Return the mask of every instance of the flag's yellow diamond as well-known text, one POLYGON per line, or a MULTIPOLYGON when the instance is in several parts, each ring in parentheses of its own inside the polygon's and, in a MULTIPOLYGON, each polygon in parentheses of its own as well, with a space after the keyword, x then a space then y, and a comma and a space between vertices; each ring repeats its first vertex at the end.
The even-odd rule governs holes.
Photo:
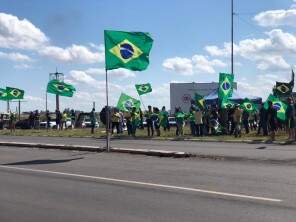
POLYGON ((109 50, 112 54, 113 54, 123 62, 126 63, 130 61, 139 57, 143 52, 135 45, 129 41, 130 40, 125 39, 109 50))

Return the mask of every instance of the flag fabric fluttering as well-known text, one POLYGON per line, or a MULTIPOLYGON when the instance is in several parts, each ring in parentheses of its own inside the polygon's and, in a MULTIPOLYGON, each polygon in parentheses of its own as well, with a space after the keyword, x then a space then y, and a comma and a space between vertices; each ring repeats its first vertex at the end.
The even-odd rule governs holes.
POLYGON ((241 104, 241 108, 245 111, 251 113, 256 111, 257 109, 256 105, 249 99, 247 97, 241 104))
POLYGON ((130 70, 137 71, 145 70, 149 64, 149 54, 152 47, 153 41, 149 33, 139 32, 130 32, 118 31, 104 30, 105 48, 105 62, 106 70, 110 70, 120 68, 125 68, 130 70))
POLYGON ((294 77, 295 75, 293 69, 292 72, 291 81, 287 83, 283 82, 276 82, 276 84, 273 91, 275 96, 281 97, 285 97, 291 95, 292 92, 294 87, 294 77))
POLYGON ((273 108, 276 109, 277 113, 278 120, 279 119, 284 121, 286 120, 286 116, 287 104, 282 101, 277 97, 271 94, 270 94, 265 103, 264 104, 264 109, 268 110, 268 101, 271 101, 273 105, 273 108))
POLYGON ((195 103, 198 107, 200 109, 205 109, 205 100, 203 96, 198 94, 199 93, 195 93, 194 98, 195 103))
POLYGON ((47 86, 47 92, 49 93, 58 95, 68 97, 72 97, 74 93, 77 90, 71 85, 66 83, 59 80, 55 80, 55 79, 49 82, 47 86))
POLYGON ((136 84, 135 87, 137 91, 140 96, 148 93, 152 92, 152 87, 150 83, 146 83, 148 84, 136 84))
POLYGON ((139 108, 140 110, 140 105, 141 105, 140 101, 126 94, 122 93, 118 101, 117 106, 118 109, 125 112, 129 112, 131 111, 134 106, 138 112, 139 108))
POLYGON ((6 89, 0 88, 0 100, 3 100, 7 101, 8 99, 6 89))
POLYGON ((25 94, 24 90, 23 90, 16 88, 10 87, 6 87, 7 99, 7 100, 11 100, 15 99, 19 100, 24 98, 24 92, 25 94))
POLYGON ((221 108, 225 109, 228 108, 233 108, 235 105, 235 103, 231 101, 227 98, 223 98, 225 99, 222 99, 221 106, 221 108))
POLYGON ((233 86, 234 76, 233 74, 221 73, 220 72, 219 79, 219 85, 218 96, 220 101, 221 101, 225 98, 230 98, 232 96, 233 90, 233 86))

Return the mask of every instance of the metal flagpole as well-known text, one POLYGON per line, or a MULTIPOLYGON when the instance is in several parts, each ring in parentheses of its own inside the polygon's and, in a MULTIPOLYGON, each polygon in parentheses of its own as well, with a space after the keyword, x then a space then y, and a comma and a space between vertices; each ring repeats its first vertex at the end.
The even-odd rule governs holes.
POLYGON ((46 98, 45 102, 46 102, 45 107, 45 109, 46 107, 45 112, 47 112, 48 108, 47 94, 47 90, 46 92, 46 98))
POLYGON ((109 118, 110 118, 109 115, 109 104, 108 87, 108 74, 107 69, 105 69, 106 77, 106 146, 107 152, 110 152, 110 134, 109 130, 110 132, 109 121, 110 123, 109 118))
POLYGON ((234 42, 233 44, 234 40, 234 35, 233 20, 234 13, 233 8, 233 0, 231 0, 231 74, 234 74, 234 55, 232 54, 234 54, 233 50, 234 52, 233 46, 234 42))
POLYGON ((143 105, 145 111, 147 111, 146 107, 143 101, 141 96, 139 95, 140 100, 143 105))

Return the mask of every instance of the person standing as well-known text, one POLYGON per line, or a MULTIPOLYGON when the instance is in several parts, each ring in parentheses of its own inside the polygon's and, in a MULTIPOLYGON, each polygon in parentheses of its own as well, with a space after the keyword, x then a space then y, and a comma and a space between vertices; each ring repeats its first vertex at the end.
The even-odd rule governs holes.
POLYGON ((139 125, 140 120, 140 116, 138 112, 137 112, 135 107, 133 107, 131 113, 131 121, 132 129, 132 133, 131 133, 134 138, 136 136, 136 132, 137 128, 139 125))
POLYGON ((191 134, 192 136, 196 136, 197 135, 196 130, 195 119, 195 115, 196 111, 195 113, 194 108, 191 107, 190 110, 189 115, 189 119, 191 134))
POLYGON ((295 114, 296 116, 295 104, 293 104, 292 98, 288 98, 288 106, 286 112, 287 122, 288 136, 288 140, 291 141, 295 140, 295 133, 296 123, 295 114))
POLYGON ((47 109, 46 114, 46 126, 47 130, 50 129, 50 123, 51 119, 49 111, 47 109))
POLYGON ((90 113, 90 117, 91 129, 91 134, 94 134, 94 130, 96 125, 96 120, 95 109, 94 107, 90 113))
POLYGON ((152 119, 152 114, 153 114, 151 105, 149 105, 148 108, 148 110, 145 115, 146 119, 147 127, 147 131, 148 137, 153 136, 154 136, 154 131, 152 119))
POLYGON ((112 135, 114 132, 114 128, 116 128, 116 131, 118 135, 120 132, 119 128, 120 120, 120 116, 119 111, 115 108, 114 107, 111 118, 112 122, 112 127, 111 131, 112 135))
POLYGON ((13 132, 15 132, 16 117, 14 113, 12 112, 10 112, 9 120, 10 130, 11 134, 13 132))
POLYGON ((62 120, 61 112, 58 110, 55 111, 56 117, 56 128, 57 130, 61 130, 61 118, 62 120))
POLYGON ((197 109, 199 110, 196 110, 195 114, 194 118, 195 116, 195 120, 196 134, 198 136, 203 136, 203 129, 204 131, 203 124, 203 111, 201 109, 197 109))
POLYGON ((159 113, 159 109, 157 107, 153 107, 153 113, 151 117, 153 125, 154 130, 155 129, 157 136, 160 136, 160 122, 159 113))
POLYGON ((268 103, 267 118, 268 122, 270 131, 270 137, 271 141, 274 141, 275 139, 276 124, 277 118, 277 112, 273 106, 273 103, 270 101, 268 101, 268 103))
POLYGON ((235 108, 233 116, 234 128, 234 136, 237 137, 241 137, 241 128, 242 116, 242 112, 244 112, 240 109, 239 105, 236 105, 235 108))
POLYGON ((168 118, 169 114, 166 110, 165 106, 163 106, 161 111, 160 114, 160 124, 163 128, 164 131, 168 130, 168 132, 170 128, 169 125, 169 120, 168 118))
POLYGON ((176 136, 183 136, 184 134, 184 130, 183 132, 184 125, 185 115, 182 111, 181 108, 177 108, 175 114, 176 121, 177 127, 176 132, 176 136))
POLYGON ((63 130, 64 128, 66 131, 67 127, 67 120, 68 116, 66 111, 64 111, 62 115, 62 125, 61 129, 63 130))
POLYGON ((70 113, 71 123, 71 128, 74 129, 75 128, 76 116, 75 111, 72 109, 70 113))
POLYGON ((245 110, 244 110, 242 114, 242 121, 245 131, 246 134, 249 134, 249 116, 250 116, 248 112, 245 110))

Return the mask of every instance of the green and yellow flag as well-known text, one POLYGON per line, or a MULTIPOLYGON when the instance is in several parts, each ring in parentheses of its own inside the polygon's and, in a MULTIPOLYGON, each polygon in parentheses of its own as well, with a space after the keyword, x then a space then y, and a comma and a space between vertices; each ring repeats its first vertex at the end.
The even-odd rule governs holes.
POLYGON ((232 96, 233 90, 233 86, 234 76, 233 74, 221 73, 220 72, 219 79, 219 85, 218 96, 221 102, 224 98, 230 98, 232 96))
POLYGON ((257 109, 256 105, 250 100, 246 98, 241 104, 241 108, 246 111, 250 113, 255 112, 257 109))
POLYGON ((66 83, 59 80, 55 80, 55 79, 49 82, 47 86, 47 92, 49 93, 58 95, 68 97, 72 97, 73 95, 76 90, 72 85, 66 83))
POLYGON ((7 95, 6 89, 4 89, 0 88, 0 100, 6 100, 4 101, 8 100, 7 95))
POLYGON ((276 109, 277 113, 277 117, 282 120, 284 121, 286 120, 286 116, 287 104, 286 104, 280 100, 280 99, 276 97, 271 94, 270 94, 265 103, 264 102, 264 107, 267 111, 268 107, 268 101, 271 101, 273 105, 273 108, 276 109))
POLYGON ((196 104, 199 108, 200 109, 204 109, 205 107, 205 100, 203 96, 198 94, 199 93, 195 93, 194 98, 194 100, 196 104))
POLYGON ((148 84, 136 84, 135 87, 137 91, 140 96, 148 93, 152 92, 152 87, 150 83, 146 83, 148 84))
POLYGON ((122 93, 118 101, 117 106, 118 109, 125 112, 129 112, 132 111, 132 108, 135 107, 137 111, 140 109, 140 105, 141 105, 140 101, 126 94, 122 93))
POLYGON ((10 87, 6 87, 7 99, 8 100, 19 99, 17 100, 23 99, 24 95, 24 90, 23 90, 16 88, 10 87))
POLYGON ((137 32, 130 32, 118 31, 104 30, 105 48, 105 58, 106 70, 110 70, 120 68, 125 68, 130 70, 137 71, 145 70, 149 64, 149 54, 152 47, 153 41, 149 33, 137 32))
POLYGON ((223 98, 225 99, 222 99, 221 106, 221 108, 225 109, 228 108, 233 108, 235 105, 235 103, 231 101, 227 98, 223 98))

